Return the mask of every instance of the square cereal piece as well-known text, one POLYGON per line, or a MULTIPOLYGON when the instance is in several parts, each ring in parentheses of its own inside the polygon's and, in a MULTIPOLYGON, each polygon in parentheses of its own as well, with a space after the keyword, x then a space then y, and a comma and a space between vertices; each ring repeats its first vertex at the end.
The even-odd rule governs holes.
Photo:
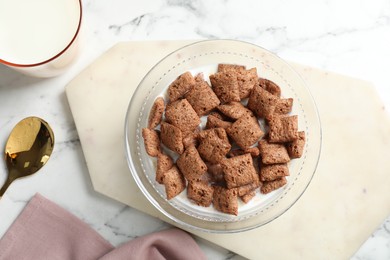
POLYGON ((190 181, 188 184, 187 190, 187 194, 188 198, 195 202, 196 204, 200 206, 207 207, 211 205, 213 198, 213 196, 214 188, 207 183, 194 181, 190 181))
POLYGON ((184 150, 183 139, 183 135, 181 130, 177 127, 171 124, 162 121, 161 126, 161 135, 160 133, 162 143, 168 148, 173 151, 179 154, 182 154, 184 150))
POLYGON ((297 115, 289 116, 280 116, 274 115, 270 118, 269 123, 269 141, 278 143, 289 142, 296 140, 298 137, 298 117, 297 115))
POLYGON ((184 178, 177 167, 175 166, 174 166, 166 172, 163 179, 163 185, 164 183, 167 199, 169 200, 173 198, 182 192, 186 187, 186 183, 184 178))
POLYGON ((206 129, 217 128, 223 128, 225 129, 231 126, 232 124, 232 123, 227 121, 223 121, 223 120, 215 116, 210 114, 207 118, 206 127, 206 129))
POLYGON ((280 188, 286 184, 287 184, 287 179, 284 177, 277 179, 273 181, 265 182, 263 182, 263 184, 260 189, 261 193, 266 194, 271 192, 275 190, 280 188))
POLYGON ((290 157, 289 156, 286 148, 283 144, 271 143, 270 143, 266 140, 263 139, 259 141, 258 145, 260 153, 262 163, 265 164, 275 164, 286 163, 290 161, 290 157))
POLYGON ((262 131, 256 118, 249 115, 245 114, 232 124, 233 125, 225 130, 231 138, 235 141, 240 148, 244 149, 249 147, 256 143, 265 133, 262 131))
POLYGON ((252 158, 250 154, 246 154, 244 155, 238 156, 223 160, 222 165, 225 180, 228 188, 234 188, 242 186, 247 184, 254 183, 258 182, 258 175, 254 167, 252 158))
POLYGON ((203 159, 212 163, 218 163, 224 159, 231 148, 226 132, 223 128, 211 128, 213 129, 204 130, 199 133, 200 145, 199 143, 198 149, 199 153, 203 159))
POLYGON ((218 186, 215 186, 214 189, 213 200, 213 204, 216 210, 220 211, 221 212, 238 216, 238 210, 237 189, 234 188, 230 189, 218 186))
POLYGON ((163 153, 160 153, 157 158, 156 177, 157 178, 155 178, 158 183, 163 184, 163 180, 166 172, 172 168, 174 164, 173 160, 170 156, 163 153))
POLYGON ((246 114, 253 115, 252 111, 248 109, 243 105, 242 106, 241 102, 230 102, 218 106, 217 109, 225 115, 230 118, 236 120, 246 114))
POLYGON ((258 83, 258 77, 257 70, 256 68, 252 68, 248 70, 238 70, 237 73, 237 78, 239 87, 240 99, 243 99, 248 98, 252 90, 258 83))
POLYGON ((291 112, 293 104, 293 100, 292 98, 288 98, 286 99, 279 99, 277 102, 275 109, 275 113, 278 114, 287 114, 291 112))
POLYGON ((203 174, 204 175, 207 171, 207 167, 206 165, 201 158, 197 150, 194 146, 190 146, 183 152, 177 160, 176 162, 178 167, 188 181, 197 180, 201 179, 203 174))
POLYGON ((199 117, 188 101, 186 99, 182 99, 169 104, 168 104, 166 108, 165 115, 166 121, 179 128, 183 132, 193 132, 197 128, 201 121, 199 117))
POLYGON ((250 147, 248 148, 242 149, 238 149, 232 150, 229 152, 227 156, 230 158, 233 157, 249 153, 253 157, 258 157, 260 153, 258 147, 250 147))
POLYGON ((148 155, 153 157, 157 157, 160 152, 161 148, 160 147, 160 142, 159 133, 155 130, 147 128, 143 128, 142 130, 142 134, 144 141, 145 149, 148 155))
POLYGON ((263 181, 272 181, 278 179, 282 177, 289 176, 289 170, 287 166, 287 164, 273 164, 271 165, 264 165, 261 167, 260 174, 260 180, 263 181))
POLYGON ((268 119, 274 112, 279 98, 274 95, 273 95, 259 86, 258 85, 253 88, 248 101, 247 107, 255 113, 258 117, 262 118, 266 118, 268 119))
POLYGON ((193 87, 185 96, 185 97, 198 115, 198 116, 202 116, 209 113, 212 110, 220 104, 220 102, 218 98, 206 81, 198 81, 193 87))
POLYGON ((209 76, 213 91, 217 96, 220 100, 222 104, 223 103, 234 101, 240 101, 239 84, 238 86, 237 74, 233 71, 223 71, 225 72, 220 72, 213 74, 209 76))
POLYGON ((195 79, 194 78, 190 72, 186 72, 182 74, 169 85, 168 90, 168 94, 170 102, 173 102, 181 98, 193 87, 195 83, 195 79))
POLYGON ((253 190, 247 193, 242 196, 240 196, 240 198, 246 205, 256 194, 255 190, 253 190))
POLYGON ((234 71, 241 70, 245 70, 246 68, 245 66, 233 64, 218 64, 218 70, 216 71, 220 72, 224 72, 232 70, 234 71))
POLYGON ((158 97, 155 101, 151 109, 148 120, 148 128, 153 129, 158 126, 161 122, 165 107, 164 99, 162 97, 158 97))
POLYGON ((258 84, 258 79, 257 70, 256 68, 252 68, 248 70, 246 70, 245 66, 238 65, 232 64, 219 64, 218 67, 218 72, 230 72, 236 74, 237 79, 238 83, 240 100, 248 97, 253 87, 258 84))
POLYGON ((278 97, 281 97, 281 90, 279 86, 275 83, 267 79, 263 78, 259 78, 258 81, 258 85, 262 88, 269 92, 270 93, 278 97))
POLYGON ((295 140, 287 144, 287 147, 288 153, 291 159, 295 158, 299 158, 302 156, 305 144, 305 133, 304 131, 300 131, 299 133, 298 131, 298 138, 295 140))

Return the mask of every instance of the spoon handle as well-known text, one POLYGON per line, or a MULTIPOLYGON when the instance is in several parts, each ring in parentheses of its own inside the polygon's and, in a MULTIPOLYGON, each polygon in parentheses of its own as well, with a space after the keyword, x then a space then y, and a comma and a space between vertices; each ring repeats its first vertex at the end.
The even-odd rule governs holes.
POLYGON ((1 199, 5 192, 13 181, 13 179, 9 178, 7 178, 6 181, 0 190, 0 199, 1 199))

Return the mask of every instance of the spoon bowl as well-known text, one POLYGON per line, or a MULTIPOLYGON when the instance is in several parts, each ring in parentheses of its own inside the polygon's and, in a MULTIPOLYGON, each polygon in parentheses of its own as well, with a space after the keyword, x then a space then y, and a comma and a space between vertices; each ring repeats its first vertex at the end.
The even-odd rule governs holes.
POLYGON ((36 117, 27 117, 19 122, 14 128, 10 134, 5 149, 5 159, 8 170, 8 176, 3 186, 0 190, 0 199, 10 185, 14 180, 34 174, 47 163, 52 153, 54 145, 54 135, 52 130, 48 123, 40 118, 36 117))

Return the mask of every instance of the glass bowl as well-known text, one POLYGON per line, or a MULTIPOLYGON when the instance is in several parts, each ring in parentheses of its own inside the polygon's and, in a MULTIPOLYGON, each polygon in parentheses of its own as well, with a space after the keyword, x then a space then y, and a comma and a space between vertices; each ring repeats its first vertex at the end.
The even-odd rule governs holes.
POLYGON ((302 78, 284 61, 267 50, 249 43, 233 40, 207 40, 190 44, 171 53, 155 65, 142 80, 133 95, 128 108, 125 125, 125 134, 126 154, 129 168, 134 179, 141 191, 156 209, 180 227, 219 233, 227 233, 245 231, 261 226, 273 220, 285 212, 299 199, 306 189, 314 175, 319 158, 321 146, 321 126, 315 103, 302 78), (306 142, 302 158, 292 160, 289 164, 290 176, 287 177, 288 183, 281 188, 266 195, 260 194, 259 188, 255 197, 247 204, 239 202, 239 211, 238 216, 230 215, 216 211, 213 206, 207 207, 198 206, 187 199, 186 190, 171 200, 166 199, 164 186, 155 181, 156 158, 150 157, 145 150, 142 135, 142 128, 147 127, 149 112, 156 98, 160 96, 167 98, 166 94, 169 84, 184 72, 189 71, 194 75, 202 71, 206 78, 216 71, 218 63, 230 63, 244 65, 248 68, 256 67, 260 77, 266 78, 275 82, 281 87, 283 97, 290 97, 295 99, 291 115, 298 115, 299 131, 306 131, 306 142))

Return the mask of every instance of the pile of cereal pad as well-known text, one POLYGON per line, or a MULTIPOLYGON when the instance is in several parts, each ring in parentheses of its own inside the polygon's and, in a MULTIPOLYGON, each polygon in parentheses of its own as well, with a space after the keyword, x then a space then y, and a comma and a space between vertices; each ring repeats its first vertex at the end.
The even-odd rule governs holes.
POLYGON ((288 163, 291 159, 302 157, 305 141, 305 132, 298 130, 298 116, 288 114, 292 111, 293 98, 281 98, 281 88, 272 81, 258 77, 256 68, 247 69, 243 66, 230 64, 219 64, 217 72, 209 76, 211 87, 202 74, 194 76, 189 72, 185 72, 168 86, 168 100, 167 105, 161 96, 156 99, 150 112, 147 128, 142 129, 146 152, 153 157, 157 157, 156 181, 165 186, 166 196, 169 201, 187 188, 187 197, 199 206, 209 207, 212 203, 216 210, 229 214, 238 215, 238 198, 247 204, 256 194, 256 189, 265 194, 280 188, 286 184, 289 173, 288 163), (268 133, 260 127, 259 118, 268 124, 268 133), (178 155, 172 157, 164 151, 163 146, 178 155), (201 130, 201 117, 208 122, 201 130), (176 162, 173 157, 177 157, 176 162))

